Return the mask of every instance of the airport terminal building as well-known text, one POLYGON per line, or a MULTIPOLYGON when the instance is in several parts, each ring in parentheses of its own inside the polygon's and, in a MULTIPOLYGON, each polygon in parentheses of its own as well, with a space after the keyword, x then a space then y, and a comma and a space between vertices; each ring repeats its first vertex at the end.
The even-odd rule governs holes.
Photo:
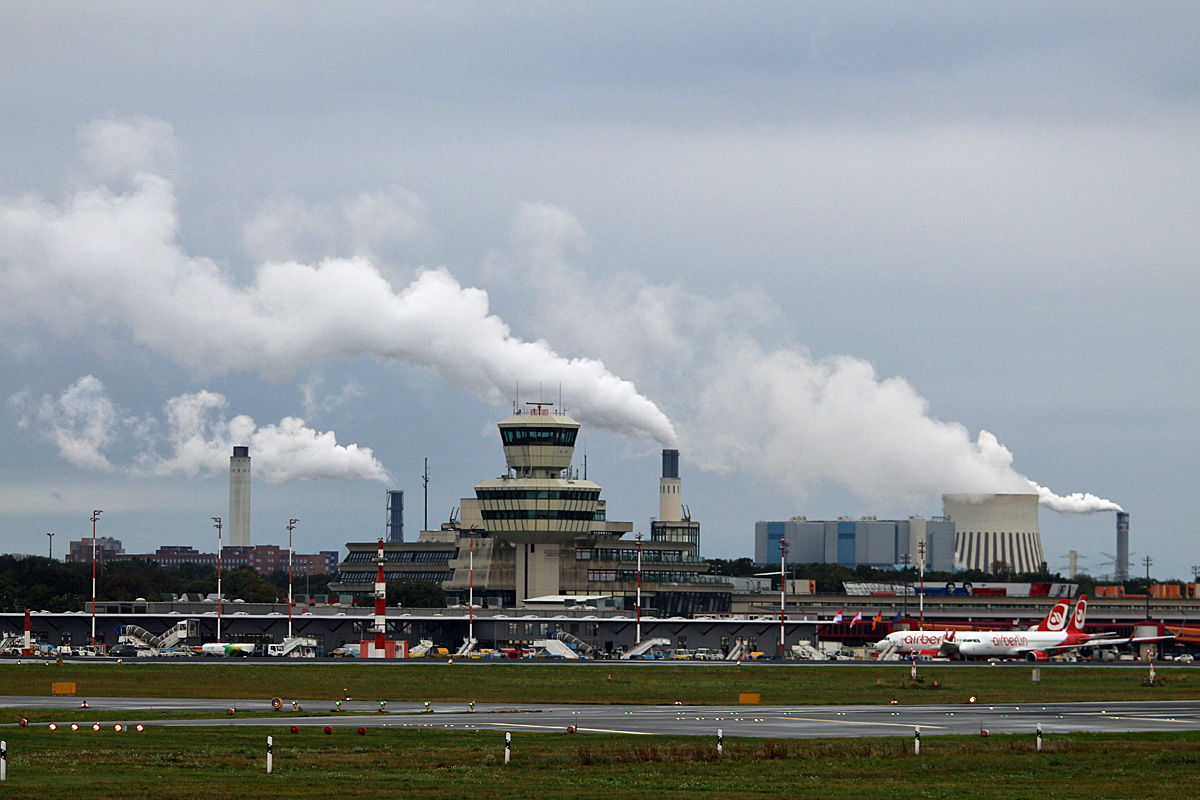
MULTIPOLYGON (((472 595, 476 604, 491 609, 521 607, 546 598, 590 598, 615 611, 634 611, 640 586, 643 610, 669 617, 730 612, 734 586, 726 579, 711 575, 699 552, 700 524, 682 512, 677 450, 664 450, 660 498, 660 519, 652 523, 649 539, 629 539, 633 523, 608 520, 601 487, 572 470, 571 461, 579 424, 571 418, 539 406, 528 412, 519 412, 498 423, 507 467, 505 475, 476 484, 474 497, 462 498, 458 518, 442 524, 439 530, 423 531, 415 542, 384 542, 385 580, 435 581, 445 589, 449 605, 465 604, 472 595)), ((377 570, 377 542, 347 543, 348 554, 338 566, 339 580, 329 588, 348 603, 371 595, 377 570)))

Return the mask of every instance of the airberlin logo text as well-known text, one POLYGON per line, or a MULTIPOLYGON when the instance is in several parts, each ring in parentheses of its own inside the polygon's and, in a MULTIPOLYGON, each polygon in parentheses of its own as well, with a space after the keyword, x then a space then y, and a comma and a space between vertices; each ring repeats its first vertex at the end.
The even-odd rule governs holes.
POLYGON ((919 634, 905 635, 902 640, 904 644, 912 645, 912 644, 935 645, 941 644, 944 634, 929 634, 923 633, 919 634))
POLYGON ((994 646, 1024 646, 1028 644, 1027 637, 1019 635, 995 635, 991 637, 991 641, 994 646))

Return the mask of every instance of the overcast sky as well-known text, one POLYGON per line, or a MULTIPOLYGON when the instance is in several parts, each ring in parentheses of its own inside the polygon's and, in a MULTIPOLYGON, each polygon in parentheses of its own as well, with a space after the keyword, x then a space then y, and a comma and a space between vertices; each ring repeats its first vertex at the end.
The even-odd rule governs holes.
POLYGON ((168 543, 214 549, 213 516, 228 516, 228 460, 233 444, 249 444, 254 461, 253 540, 283 545, 293 516, 298 550, 334 549, 384 534, 385 488, 405 489, 410 540, 424 523, 422 472, 429 458, 428 524, 443 522, 477 482, 504 472, 496 425, 518 402, 559 399, 582 424, 589 478, 603 485, 610 516, 649 531, 663 446, 680 447, 684 496, 708 557, 751 556, 755 520, 940 514, 943 491, 1040 491, 1042 542, 1051 568, 1065 570, 1070 549, 1093 574, 1111 573, 1117 504, 1131 513, 1133 573, 1187 579, 1200 557, 1195 508, 1200 440, 1200 7, 1186 3, 187 3, 8 3, 0 16, 0 551, 45 553, 91 533, 91 510, 103 509, 98 530, 140 553, 168 543))

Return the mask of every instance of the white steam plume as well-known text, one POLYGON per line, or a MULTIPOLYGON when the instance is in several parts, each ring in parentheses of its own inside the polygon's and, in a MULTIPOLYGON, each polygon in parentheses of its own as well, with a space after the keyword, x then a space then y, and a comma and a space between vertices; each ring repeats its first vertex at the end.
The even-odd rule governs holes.
POLYGON ((320 432, 306 426, 302 418, 286 417, 277 425, 258 426, 245 414, 225 419, 226 400, 222 395, 206 391, 179 396, 166 402, 166 424, 151 418, 140 418, 122 411, 108 398, 102 382, 90 374, 78 380, 58 397, 33 398, 28 392, 15 395, 8 400, 20 415, 20 426, 40 432, 56 444, 63 458, 78 467, 133 475, 186 476, 227 473, 233 445, 248 445, 254 462, 254 475, 272 484, 290 480, 324 478, 389 482, 390 477, 368 448, 338 445, 334 432, 320 432), (127 463, 120 463, 110 454, 125 450, 127 463))
MULTIPOLYGON (((18 330, 38 323, 62 336, 125 328, 136 340, 200 374, 251 369, 279 379, 306 365, 366 354, 429 367, 454 386, 494 403, 511 397, 519 385, 558 385, 582 422, 672 446, 676 437, 670 421, 653 403, 595 359, 561 357, 544 341, 523 341, 512 336, 507 325, 489 312, 486 292, 461 286, 445 269, 423 271, 409 287, 397 292, 366 257, 327 259, 315 265, 288 261, 263 264, 252 286, 236 286, 214 261, 182 252, 172 183, 152 169, 155 152, 173 152, 162 122, 117 119, 100 126, 104 135, 96 136, 92 126, 84 129, 85 151, 109 178, 117 164, 131 167, 122 178, 130 188, 120 194, 103 182, 84 186, 59 205, 34 197, 0 200, 0 290, 12 311, 0 324, 18 330)), ((368 202, 357 207, 368 228, 380 217, 368 202)))
POLYGON ((538 332, 575 345, 585 345, 669 405, 680 432, 681 448, 705 470, 749 472, 775 482, 798 499, 825 483, 841 484, 869 503, 912 503, 945 493, 1037 493, 1043 506, 1060 512, 1081 513, 1118 509, 1115 503, 1090 495, 1059 497, 1013 469, 1013 454, 986 430, 973 437, 963 425, 933 418, 927 401, 902 377, 880 378, 870 362, 844 355, 815 358, 803 346, 765 346, 760 341, 789 325, 770 297, 758 292, 734 292, 718 300, 691 294, 679 285, 653 286, 637 275, 618 275, 606 287, 586 279, 572 261, 589 251, 582 227, 567 211, 539 203, 522 206, 513 229, 511 252, 492 255, 485 274, 500 281, 518 273, 527 277, 522 286, 545 294, 531 299, 527 314, 541 322, 538 332), (603 315, 588 316, 579 309, 603 309, 603 315))

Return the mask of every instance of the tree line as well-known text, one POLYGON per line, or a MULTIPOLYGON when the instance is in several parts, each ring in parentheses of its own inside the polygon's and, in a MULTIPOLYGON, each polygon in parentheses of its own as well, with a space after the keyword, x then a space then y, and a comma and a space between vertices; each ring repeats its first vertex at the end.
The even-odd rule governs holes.
MULTIPOLYGON (((0 612, 22 612, 28 609, 53 612, 83 611, 92 596, 92 565, 51 560, 45 556, 0 554, 0 612)), ((156 561, 135 559, 98 564, 96 579, 97 602, 146 600, 157 601, 166 596, 189 594, 206 596, 217 593, 217 571, 215 566, 190 564, 163 566, 156 561)), ((287 603, 288 577, 285 569, 263 575, 249 567, 222 569, 220 589, 226 600, 241 599, 248 603, 287 603)), ((445 606, 445 593, 438 584, 398 580, 387 585, 387 604, 412 608, 445 606)), ((293 577, 293 594, 327 595, 330 582, 337 581, 337 573, 293 577)))

